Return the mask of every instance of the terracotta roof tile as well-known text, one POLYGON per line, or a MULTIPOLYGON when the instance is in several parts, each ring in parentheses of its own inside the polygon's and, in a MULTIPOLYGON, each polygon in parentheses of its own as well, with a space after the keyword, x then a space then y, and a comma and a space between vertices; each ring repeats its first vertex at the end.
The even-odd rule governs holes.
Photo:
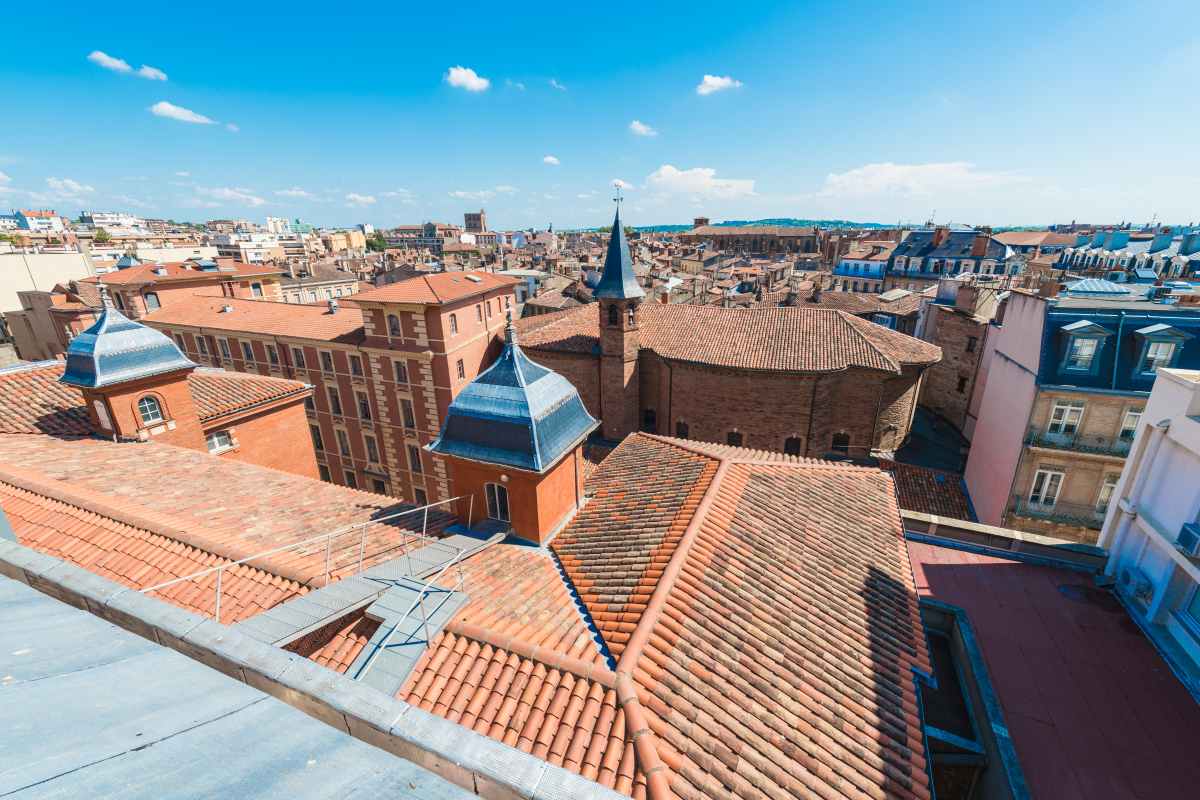
POLYGON ((158 328, 174 326, 203 327, 237 331, 267 336, 278 335, 342 342, 360 342, 364 337, 362 315, 358 311, 343 309, 331 315, 325 303, 313 305, 222 297, 192 296, 178 301, 143 317, 140 321, 158 328), (231 312, 222 311, 226 305, 233 307, 231 312))
POLYGON ((900 509, 970 521, 975 519, 964 482, 958 475, 903 463, 879 459, 879 469, 892 473, 896 484, 900 509))
POLYGON ((224 268, 207 271, 197 268, 193 262, 144 263, 140 266, 117 270, 98 277, 85 278, 79 281, 80 285, 103 283, 107 285, 123 285, 157 283, 165 283, 174 281, 210 279, 216 281, 245 277, 265 275, 278 275, 284 272, 283 268, 272 266, 254 265, 237 262, 231 259, 217 259, 217 263, 224 268), (155 274, 158 269, 166 270, 166 275, 155 274))
POLYGON ((190 390, 202 422, 234 411, 296 394, 307 394, 311 389, 302 382, 274 377, 231 372, 220 370, 198 370, 188 376, 190 390))
MULTIPOLYGON (((896 373, 906 364, 928 364, 941 360, 940 348, 836 310, 781 307, 775 308, 722 308, 675 304, 645 303, 640 307, 640 346, 666 358, 729 368, 807 372, 832 372, 854 367, 896 373)), ((599 314, 595 306, 588 307, 532 318, 532 324, 517 323, 521 345, 528 350, 591 353, 599 346, 599 314)))
POLYGON ((521 282, 518 278, 485 272, 449 272, 420 276, 367 291, 354 296, 360 301, 429 304, 441 304, 505 286, 511 286, 521 282), (468 275, 477 278, 479 282, 469 279, 468 275))

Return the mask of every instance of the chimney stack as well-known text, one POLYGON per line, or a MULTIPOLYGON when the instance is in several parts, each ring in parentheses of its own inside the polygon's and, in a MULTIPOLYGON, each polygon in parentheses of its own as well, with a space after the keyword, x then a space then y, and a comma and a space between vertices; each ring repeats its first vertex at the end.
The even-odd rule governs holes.
POLYGON ((935 230, 932 244, 936 247, 947 239, 949 231, 947 226, 938 226, 935 230))
POLYGON ((990 241, 991 236, 989 231, 980 230, 976 233, 971 252, 972 258, 981 258, 986 255, 990 241))

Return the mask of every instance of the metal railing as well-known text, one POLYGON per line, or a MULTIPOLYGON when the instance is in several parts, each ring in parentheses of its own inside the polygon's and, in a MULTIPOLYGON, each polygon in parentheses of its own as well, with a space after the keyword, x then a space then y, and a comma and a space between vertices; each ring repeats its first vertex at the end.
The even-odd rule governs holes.
POLYGON ((1101 436, 1078 433, 1058 433, 1040 430, 1031 425, 1029 435, 1029 446, 1125 457, 1130 453, 1133 439, 1119 436, 1101 436))
POLYGON ((1097 530, 1102 527, 1107 510, 1096 506, 1087 506, 1056 502, 1035 502, 1025 498, 1018 498, 1013 511, 1016 515, 1069 524, 1074 524, 1097 530))
MULTIPOLYGON (((367 527, 383 523, 420 512, 424 512, 421 536, 399 528, 404 542, 373 551, 372 557, 403 547, 408 573, 412 574, 412 555, 409 543, 409 537, 422 541, 422 549, 432 543, 442 547, 454 547, 426 537, 429 509, 448 504, 463 498, 470 497, 468 528, 473 524, 473 494, 456 497, 379 518, 373 519, 324 534, 204 570, 139 590, 142 594, 156 591, 175 584, 196 579, 215 572, 217 576, 214 609, 214 621, 220 622, 220 604, 222 592, 222 577, 224 570, 292 549, 325 540, 325 566, 323 586, 328 586, 330 581, 332 546, 333 538, 358 531, 360 536, 356 575, 363 571, 367 527)), ((459 551, 455 559, 461 559, 462 548, 452 548, 459 551)))
POLYGON ((425 649, 430 649, 429 618, 432 614, 436 614, 450 598, 453 592, 461 592, 464 582, 461 560, 466 548, 460 548, 454 559, 444 565, 435 576, 425 581, 420 591, 405 613, 394 625, 372 655, 354 677, 355 680, 362 681, 378 656, 385 651, 393 636, 407 620, 414 610, 419 607, 421 612, 425 649), (437 585, 437 581, 455 564, 458 568, 458 578, 453 588, 437 585), (425 605, 426 595, 435 587, 446 594, 431 612, 427 612, 425 605))

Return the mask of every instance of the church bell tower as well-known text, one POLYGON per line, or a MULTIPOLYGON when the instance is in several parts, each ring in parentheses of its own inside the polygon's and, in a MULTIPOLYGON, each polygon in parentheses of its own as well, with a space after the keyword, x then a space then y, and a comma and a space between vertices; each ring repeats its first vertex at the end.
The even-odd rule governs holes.
POLYGON ((638 429, 640 390, 638 369, 640 305, 645 293, 638 284, 633 269, 618 207, 601 278, 593 294, 599 302, 599 322, 602 433, 605 439, 619 441, 638 429))

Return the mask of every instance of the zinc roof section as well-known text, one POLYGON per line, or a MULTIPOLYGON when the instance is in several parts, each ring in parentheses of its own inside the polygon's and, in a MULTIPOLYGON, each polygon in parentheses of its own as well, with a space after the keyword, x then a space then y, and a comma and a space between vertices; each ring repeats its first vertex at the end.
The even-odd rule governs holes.
POLYGON ((343 309, 331 314, 326 305, 307 305, 236 298, 193 296, 181 300, 143 317, 143 321, 164 327, 175 326, 202 327, 265 336, 282 336, 313 339, 343 343, 354 343, 364 340, 362 314, 354 310, 343 309), (227 306, 232 308, 228 313, 222 310, 227 306))
POLYGON ((419 276, 357 294, 354 299, 364 302, 388 302, 412 304, 443 304, 502 287, 523 283, 519 279, 491 273, 473 272, 448 272, 419 276))
POLYGON ((113 308, 110 302, 97 322, 75 337, 68 348, 66 356, 66 369, 61 379, 63 383, 88 388, 97 388, 198 366, 184 355, 170 338, 159 331, 128 319, 113 308))

